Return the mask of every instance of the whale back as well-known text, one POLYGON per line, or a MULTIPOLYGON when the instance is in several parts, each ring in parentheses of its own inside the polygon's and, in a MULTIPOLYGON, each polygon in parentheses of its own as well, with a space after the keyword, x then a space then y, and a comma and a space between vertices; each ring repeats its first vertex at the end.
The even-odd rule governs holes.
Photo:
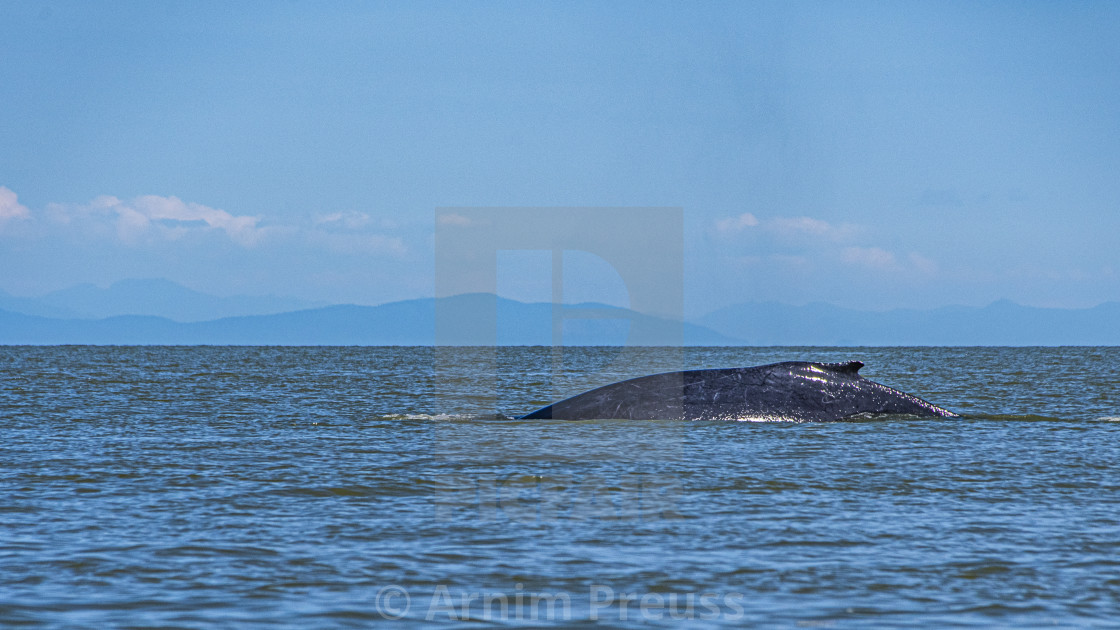
POLYGON ((865 365, 857 360, 842 363, 784 362, 761 366, 681 371, 639 377, 604 386, 555 403, 521 417, 525 419, 676 419, 699 420, 740 419, 774 419, 800 421, 833 421, 863 415, 900 414, 922 416, 952 416, 956 415, 916 397, 863 378, 857 373, 865 365))

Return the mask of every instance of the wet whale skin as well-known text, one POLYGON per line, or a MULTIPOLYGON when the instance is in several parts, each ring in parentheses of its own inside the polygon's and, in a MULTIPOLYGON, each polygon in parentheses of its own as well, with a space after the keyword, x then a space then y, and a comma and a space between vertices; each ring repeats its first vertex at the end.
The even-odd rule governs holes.
POLYGON ((864 378, 857 373, 864 363, 851 361, 845 363, 786 362, 754 367, 694 370, 658 374, 631 379, 591 390, 524 415, 521 419, 559 419, 576 420, 599 419, 674 419, 699 420, 775 419, 797 421, 834 421, 866 416, 895 415, 958 417, 954 413, 914 396, 864 378))

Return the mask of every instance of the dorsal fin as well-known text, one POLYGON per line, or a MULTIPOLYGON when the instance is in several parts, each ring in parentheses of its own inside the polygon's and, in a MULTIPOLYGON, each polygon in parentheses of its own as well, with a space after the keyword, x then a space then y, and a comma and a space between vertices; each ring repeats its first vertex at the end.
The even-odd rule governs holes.
POLYGON ((846 363, 832 363, 820 364, 823 368, 836 373, 857 375, 860 368, 864 367, 864 363, 857 361, 850 361, 846 363))

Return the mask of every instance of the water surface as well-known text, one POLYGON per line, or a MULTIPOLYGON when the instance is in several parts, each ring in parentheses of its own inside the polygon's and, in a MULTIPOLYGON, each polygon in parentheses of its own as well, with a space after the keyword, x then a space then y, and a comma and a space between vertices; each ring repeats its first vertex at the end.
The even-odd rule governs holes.
POLYGON ((506 627, 547 625, 821 627, 1114 626, 1120 606, 1120 348, 830 348, 564 349, 136 347, 1 347, 0 369, 0 624, 48 627, 383 627, 418 627, 460 619, 506 627), (773 422, 619 422, 516 421, 509 418, 587 387, 661 370, 760 364, 789 359, 865 362, 862 374, 964 414, 964 419, 892 419, 820 424, 773 422))

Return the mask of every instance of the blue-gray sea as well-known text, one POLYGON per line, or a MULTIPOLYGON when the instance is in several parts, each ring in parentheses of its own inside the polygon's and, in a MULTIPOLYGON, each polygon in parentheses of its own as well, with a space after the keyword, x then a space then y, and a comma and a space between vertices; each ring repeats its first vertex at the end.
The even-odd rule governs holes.
POLYGON ((540 626, 830 628, 907 627, 1116 627, 1120 618, 1120 348, 592 348, 0 347, 0 626, 79 628, 136 627, 424 627, 468 621, 479 628, 540 626), (675 369, 756 365, 791 359, 864 362, 863 375, 962 413, 959 419, 888 418, 835 423, 743 422, 522 421, 511 419, 566 394, 627 377, 675 369))

